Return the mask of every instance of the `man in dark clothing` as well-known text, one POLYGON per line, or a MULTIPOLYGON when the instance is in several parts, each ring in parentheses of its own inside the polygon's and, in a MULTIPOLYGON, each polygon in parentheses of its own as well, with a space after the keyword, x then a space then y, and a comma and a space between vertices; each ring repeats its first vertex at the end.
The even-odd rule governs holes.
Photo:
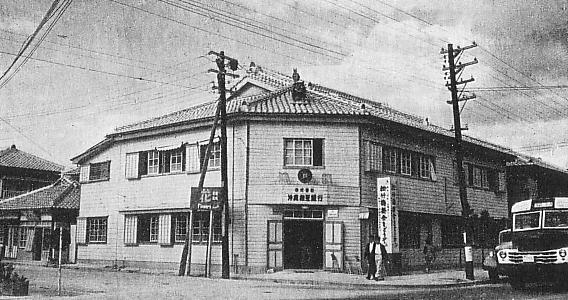
POLYGON ((366 246, 364 255, 367 260, 368 264, 368 270, 366 279, 372 280, 370 279, 378 280, 384 280, 384 273, 385 273, 383 261, 386 259, 386 248, 379 241, 377 236, 370 237, 370 242, 366 246), (380 268, 377 273, 377 265, 380 268))
POLYGON ((368 265, 368 269, 366 279, 371 280, 371 279, 375 279, 376 267, 377 269, 375 258, 375 253, 376 247, 375 238, 371 236, 369 238, 370 242, 366 245, 365 249, 364 256, 367 261, 368 265))

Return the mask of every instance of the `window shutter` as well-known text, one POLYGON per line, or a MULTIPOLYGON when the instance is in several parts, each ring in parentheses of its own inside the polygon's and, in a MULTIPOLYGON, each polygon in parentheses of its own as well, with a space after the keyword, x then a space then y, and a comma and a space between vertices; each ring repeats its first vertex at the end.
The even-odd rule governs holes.
POLYGON ((135 215, 126 215, 125 218, 124 242, 127 245, 133 245, 137 244, 137 216, 135 215))
POLYGON ((146 151, 142 151, 141 153, 140 151, 138 157, 139 155, 138 170, 139 176, 146 175, 147 175, 148 169, 148 152, 146 151))
POLYGON ((430 174, 431 180, 436 181, 437 179, 437 177, 434 163, 432 158, 428 158, 428 161, 430 170, 430 174))
POLYGON ((86 165, 81 166, 80 171, 80 182, 87 182, 89 181, 90 165, 88 164, 86 165))
POLYGON ((364 153, 363 153, 365 161, 365 168, 364 170, 368 172, 371 171, 371 142, 369 141, 365 141, 364 144, 364 153))
POLYGON ((133 153, 127 153, 126 156, 126 178, 129 179, 134 179, 139 178, 139 154, 140 153, 137 152, 133 153))
POLYGON ((77 244, 81 245, 85 245, 87 243, 86 236, 86 228, 87 218, 83 218, 79 217, 77 219, 76 236, 76 240, 77 244))
POLYGON ((186 160, 187 158, 186 168, 188 172, 199 172, 200 170, 200 158, 198 144, 190 144, 186 146, 186 160))
POLYGON ((505 172, 499 172, 498 175, 498 191, 501 192, 506 192, 506 177, 505 172))
POLYGON ((171 214, 163 214, 159 215, 159 226, 158 239, 158 243, 162 245, 170 245, 172 244, 171 223, 171 214))
POLYGON ((316 166, 323 166, 323 140, 321 139, 314 139, 313 142, 313 165, 316 166))

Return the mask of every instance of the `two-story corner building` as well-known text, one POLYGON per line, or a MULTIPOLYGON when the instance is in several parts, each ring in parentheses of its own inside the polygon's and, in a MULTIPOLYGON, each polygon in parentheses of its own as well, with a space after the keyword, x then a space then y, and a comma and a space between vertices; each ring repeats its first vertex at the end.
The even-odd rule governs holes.
POLYGON ((17 149, 14 144, 10 147, 0 151, 0 199, 10 198, 51 184, 60 178, 60 174, 64 167, 57 164, 17 149))
MULTIPOLYGON (((356 267, 369 234, 379 234, 405 268, 423 264, 419 250, 428 235, 432 235, 435 243, 444 248, 442 261, 457 263, 460 256, 461 233, 459 216, 461 209, 455 177, 452 146, 453 132, 425 123, 421 119, 392 109, 384 105, 321 86, 292 81, 291 77, 253 67, 235 86, 228 102, 228 157, 231 264, 248 271, 257 272, 269 269, 298 268, 320 269, 356 267)), ((81 206, 77 223, 78 259, 92 262, 156 265, 177 269, 188 224, 191 188, 198 186, 200 166, 216 107, 216 102, 208 102, 188 109, 120 128, 92 148, 72 159, 81 169, 81 206)), ((507 199, 505 181, 505 162, 513 159, 508 150, 476 139, 466 138, 465 143, 469 202, 475 211, 488 210, 492 217, 507 217, 507 199)), ((208 211, 193 211, 193 231, 192 264, 204 265, 209 228, 208 211)), ((209 162, 205 187, 220 187, 220 149, 216 141, 209 162)), ((213 265, 220 266, 221 217, 215 212, 212 231, 215 244, 212 250, 213 265)))

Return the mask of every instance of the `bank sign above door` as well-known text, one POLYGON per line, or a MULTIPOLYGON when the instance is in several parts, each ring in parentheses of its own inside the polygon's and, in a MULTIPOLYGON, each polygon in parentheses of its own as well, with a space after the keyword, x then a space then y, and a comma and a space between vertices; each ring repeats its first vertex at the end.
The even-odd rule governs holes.
POLYGON ((282 187, 282 204, 323 205, 328 205, 328 192, 327 187, 323 186, 315 186, 303 185, 299 186, 287 185, 282 187))
POLYGON ((190 204, 190 208, 193 210, 209 210, 213 209, 215 210, 221 208, 220 203, 219 194, 222 188, 218 187, 204 187, 199 198, 198 196, 198 187, 191 187, 190 204))
POLYGON ((377 178, 377 196, 378 218, 378 233, 381 240, 385 246, 388 253, 399 253, 399 242, 398 211, 395 191, 390 177, 385 177, 383 178, 377 178))

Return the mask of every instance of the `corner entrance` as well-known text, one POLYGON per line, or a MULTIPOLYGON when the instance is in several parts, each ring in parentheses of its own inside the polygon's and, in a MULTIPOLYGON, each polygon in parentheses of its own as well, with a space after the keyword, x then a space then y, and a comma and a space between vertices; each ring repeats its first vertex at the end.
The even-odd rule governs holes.
POLYGON ((287 269, 321 269, 323 266, 323 221, 315 220, 284 220, 283 225, 283 236, 284 244, 283 255, 283 267, 287 269))

